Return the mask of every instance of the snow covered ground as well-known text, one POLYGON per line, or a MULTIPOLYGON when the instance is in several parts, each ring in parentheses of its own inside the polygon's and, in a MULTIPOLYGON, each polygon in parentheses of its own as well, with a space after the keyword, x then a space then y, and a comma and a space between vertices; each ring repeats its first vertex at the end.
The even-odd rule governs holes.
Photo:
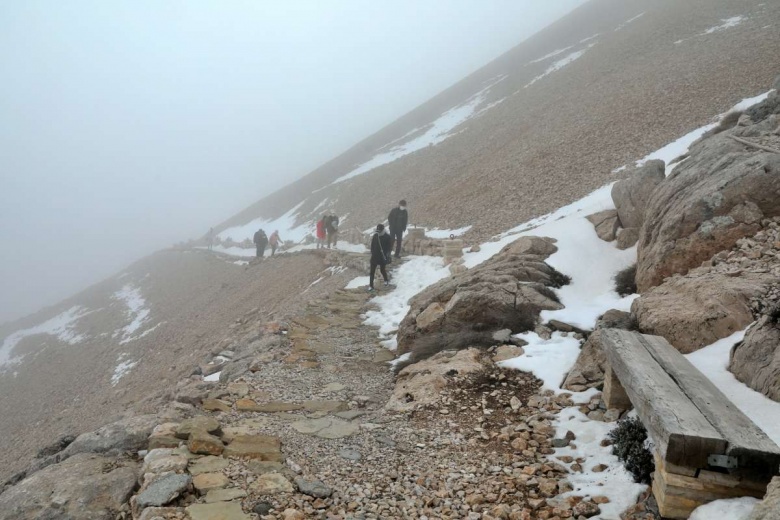
POLYGON ((435 228, 431 229, 425 228, 425 233, 426 237, 436 239, 445 239, 450 238, 451 235, 456 237, 461 236, 467 232, 473 227, 471 225, 456 229, 441 229, 435 228))
POLYGON ((23 360, 22 356, 11 357, 11 352, 21 340, 27 337, 40 334, 47 334, 55 337, 60 341, 73 345, 85 340, 86 336, 75 331, 75 326, 78 320, 91 312, 80 306, 75 306, 38 325, 29 328, 16 331, 5 338, 0 349, 0 371, 23 360))
POLYGON ((545 77, 564 68, 584 55, 592 47, 597 44, 595 42, 590 44, 584 49, 579 50, 569 54, 559 60, 558 60, 551 65, 541 74, 537 76, 524 86, 524 88, 528 88, 545 77))
POLYGON ((120 382, 121 378, 128 374, 138 363, 138 361, 134 361, 127 359, 128 353, 123 353, 118 356, 117 361, 118 363, 111 378, 111 385, 115 386, 120 382))
POLYGON ((146 305, 146 301, 142 296, 140 288, 134 286, 130 284, 125 284, 121 289, 113 294, 113 298, 123 303, 127 307, 126 314, 130 322, 122 328, 116 331, 112 337, 120 339, 120 344, 124 344, 141 338, 156 328, 160 324, 139 334, 135 334, 150 321, 150 310, 146 305))
MULTIPOLYGON (((333 184, 339 183, 363 174, 383 165, 388 164, 400 158, 429 146, 435 146, 455 134, 454 130, 473 117, 484 111, 479 110, 485 102, 490 91, 495 85, 504 80, 507 76, 500 76, 489 81, 487 86, 475 94, 466 102, 447 111, 429 125, 423 133, 404 143, 395 146, 384 152, 379 153, 366 162, 356 167, 351 171, 335 180, 333 184)), ((421 129, 417 129, 406 135, 412 134, 421 129)))

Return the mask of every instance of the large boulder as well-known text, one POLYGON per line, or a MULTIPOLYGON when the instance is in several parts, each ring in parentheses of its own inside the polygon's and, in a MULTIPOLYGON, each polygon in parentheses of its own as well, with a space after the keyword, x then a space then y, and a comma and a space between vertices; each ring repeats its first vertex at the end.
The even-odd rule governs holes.
POLYGON ((682 274, 708 260, 717 252, 731 248, 739 238, 755 234, 762 219, 780 215, 780 155, 755 150, 731 139, 731 135, 765 132, 762 125, 752 125, 745 128, 738 127, 705 139, 694 145, 688 158, 653 192, 645 212, 645 221, 640 233, 638 252, 637 285, 640 293, 660 284, 665 278, 678 273, 682 274))
POLYGON ((749 329, 743 341, 734 346, 730 354, 729 370, 734 374, 736 378, 755 390, 776 401, 780 401, 780 303, 765 311, 763 316, 749 329))
POLYGON ((587 216, 586 218, 593 224, 598 237, 605 241, 610 242, 615 240, 617 231, 621 224, 616 210, 605 210, 587 216))
POLYGON ((464 350, 440 352, 425 360, 408 366, 399 372, 394 391, 385 407, 387 410, 400 412, 413 410, 418 407, 435 405, 439 400, 439 392, 454 378, 485 372, 488 368, 488 362, 484 357, 482 351, 474 348, 464 350))
POLYGON ((551 287, 559 287, 568 280, 543 261, 546 257, 557 249, 550 240, 537 237, 523 237, 509 245, 495 257, 464 273, 441 281, 429 287, 413 298, 410 303, 410 311, 400 324, 398 334, 398 351, 402 354, 411 350, 416 340, 427 335, 458 334, 471 331, 490 332, 502 329, 509 329, 514 333, 532 330, 537 323, 539 314, 542 310, 555 310, 563 308, 551 287))
POLYGON ((606 358, 602 346, 602 334, 600 330, 596 330, 591 334, 583 345, 579 355, 574 365, 565 378, 562 388, 576 392, 580 392, 589 388, 593 388, 603 384, 604 378, 606 358))
POLYGON ((74 456, 59 464, 49 466, 8 489, 0 497, 0 520, 52 520, 56 519, 79 520, 114 520, 119 510, 128 500, 136 485, 136 477, 137 465, 128 460, 83 453, 74 456))
POLYGON ((124 419, 104 426, 95 431, 79 435, 62 453, 65 459, 78 453, 93 453, 111 455, 118 455, 128 452, 135 452, 147 448, 149 436, 159 421, 157 415, 149 414, 124 419))
POLYGON ((665 180, 665 163, 661 160, 651 160, 639 167, 624 179, 615 183, 611 191, 611 196, 616 208, 622 228, 640 228, 644 221, 645 210, 653 192, 665 180))
POLYGON ((632 303, 632 313, 636 316, 639 328, 642 333, 662 336, 682 353, 690 353, 745 328, 754 320, 751 304, 752 300, 761 296, 772 281, 772 273, 742 273, 738 276, 716 271, 709 267, 702 267, 693 270, 684 276, 675 276, 645 292, 632 303))
POLYGON ((780 520, 780 477, 775 476, 770 482, 763 500, 756 505, 746 520, 780 520))

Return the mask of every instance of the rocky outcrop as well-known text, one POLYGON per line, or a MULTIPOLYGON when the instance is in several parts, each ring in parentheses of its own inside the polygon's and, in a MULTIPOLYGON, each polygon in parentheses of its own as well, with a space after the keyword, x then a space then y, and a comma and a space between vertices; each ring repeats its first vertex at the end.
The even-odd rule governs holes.
POLYGON ((426 289, 412 299, 410 311, 401 323, 398 332, 398 351, 402 354, 411 350, 416 340, 428 335, 509 329, 515 333, 534 329, 541 310, 554 310, 562 308, 551 287, 558 287, 567 282, 565 277, 544 263, 544 259, 557 249, 551 240, 534 237, 523 237, 508 246, 492 259, 462 274, 442 281, 426 289))
POLYGON ((617 235, 619 241, 618 248, 625 249, 635 244, 639 234, 639 230, 644 222, 647 205, 654 191, 662 182, 665 178, 665 163, 660 160, 651 160, 636 169, 626 178, 615 183, 612 189, 611 194, 622 229, 617 235))
POLYGON ((750 301, 762 295, 771 279, 761 274, 744 274, 740 276, 732 276, 704 267, 693 270, 685 276, 675 276, 646 292, 632 303, 632 313, 636 316, 641 333, 662 336, 682 353, 690 353, 745 328, 754 320, 750 301))
POLYGON ((776 304, 764 312, 762 317, 749 329, 743 341, 734 346, 730 354, 729 369, 736 378, 755 390, 776 401, 780 401, 780 304, 776 304))
POLYGON ((129 460, 102 456, 84 453, 80 453, 59 464, 50 466, 36 473, 5 491, 0 497, 0 520, 32 520, 61 518, 71 520, 114 520, 119 510, 127 501, 136 486, 136 477, 137 465, 129 460))
POLYGON ((486 371, 488 367, 483 361, 483 354, 480 350, 473 348, 459 351, 446 351, 440 352, 428 359, 408 366, 399 372, 394 391, 385 408, 392 411, 409 411, 419 407, 432 405, 438 402, 440 398, 439 393, 447 384, 453 378, 486 371))
POLYGON ((620 226, 620 220, 618 216, 617 210, 604 210, 586 217, 594 226, 596 232, 600 239, 609 242, 615 240, 617 231, 620 226))
POLYGON ((703 140, 692 146, 689 157, 675 168, 674 172, 654 190, 645 212, 645 222, 640 232, 638 254, 637 284, 641 293, 660 284, 665 278, 675 274, 682 274, 708 260, 717 252, 729 249, 741 238, 756 233, 763 219, 780 215, 780 154, 770 153, 739 142, 731 137, 748 137, 757 142, 774 131, 778 122, 774 114, 763 121, 746 127, 739 126, 703 140))
POLYGON ((774 477, 768 486, 766 494, 761 502, 757 504, 746 520, 780 520, 780 477, 774 477))
POLYGON ((562 388, 576 392, 580 392, 589 388, 593 388, 603 384, 606 359, 602 349, 601 336, 601 332, 597 330, 592 333, 582 347, 579 355, 574 365, 565 378, 562 388))

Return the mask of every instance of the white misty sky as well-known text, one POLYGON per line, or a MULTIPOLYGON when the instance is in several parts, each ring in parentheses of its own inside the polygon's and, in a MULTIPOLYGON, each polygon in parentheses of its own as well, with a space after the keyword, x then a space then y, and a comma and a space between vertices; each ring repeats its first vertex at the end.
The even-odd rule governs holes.
POLYGON ((0 322, 16 318, 56 302, 120 270, 131 261, 174 242, 203 234, 208 228, 269 193, 302 176, 493 59, 580 4, 585 0, 344 0, 165 1, 161 0, 93 1, 27 0, 0 4, 0 322))

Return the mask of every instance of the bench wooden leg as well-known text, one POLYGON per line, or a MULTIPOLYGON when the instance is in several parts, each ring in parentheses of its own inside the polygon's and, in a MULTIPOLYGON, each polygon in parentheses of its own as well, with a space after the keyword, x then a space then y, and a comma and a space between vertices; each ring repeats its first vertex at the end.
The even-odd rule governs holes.
POLYGON ((655 470, 653 474, 652 488, 662 517, 672 519, 687 519, 695 508, 714 500, 747 496, 762 498, 766 491, 767 483, 747 480, 737 476, 705 470, 699 470, 666 464, 655 450, 655 470))
POLYGON ((631 402, 625 390, 609 364, 607 364, 602 395, 602 399, 607 409, 611 409, 628 410, 632 408, 631 402))

